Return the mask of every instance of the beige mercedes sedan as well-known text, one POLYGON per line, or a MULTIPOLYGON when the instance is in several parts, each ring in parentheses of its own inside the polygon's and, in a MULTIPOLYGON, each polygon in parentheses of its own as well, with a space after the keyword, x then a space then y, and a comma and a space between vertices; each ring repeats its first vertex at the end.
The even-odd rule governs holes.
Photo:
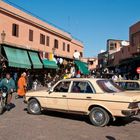
POLYGON ((96 79, 90 78, 86 79, 80 78, 77 78, 73 79, 68 79, 62 80, 55 84, 50 90, 46 91, 41 91, 31 92, 26 94, 25 100, 27 103, 27 109, 30 114, 40 114, 42 110, 53 110, 66 112, 71 113, 77 113, 85 115, 88 115, 92 124, 96 126, 104 126, 108 124, 111 119, 115 121, 116 116, 117 117, 128 117, 132 116, 137 115, 140 109, 140 94, 138 93, 133 93, 127 92, 122 89, 115 84, 115 83, 110 80, 102 79, 96 79))

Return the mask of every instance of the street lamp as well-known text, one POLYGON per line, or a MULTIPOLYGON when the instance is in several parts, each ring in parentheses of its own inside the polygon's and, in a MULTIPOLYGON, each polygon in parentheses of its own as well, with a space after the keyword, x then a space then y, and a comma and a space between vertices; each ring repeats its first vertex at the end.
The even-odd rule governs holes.
POLYGON ((56 48, 53 47, 52 50, 53 55, 55 55, 56 48))
MULTIPOLYGON (((6 35, 5 31, 3 30, 1 34, 1 43, 5 43, 4 42, 6 35)), ((1 58, 1 49, 2 45, 0 43, 0 60, 1 58)))
POLYGON ((1 34, 1 42, 4 43, 6 35, 5 31, 3 30, 1 34))

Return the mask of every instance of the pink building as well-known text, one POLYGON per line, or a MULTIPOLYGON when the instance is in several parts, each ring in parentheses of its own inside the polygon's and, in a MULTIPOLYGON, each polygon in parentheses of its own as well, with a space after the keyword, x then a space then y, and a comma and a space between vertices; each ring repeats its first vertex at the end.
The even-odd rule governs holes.
POLYGON ((129 41, 119 40, 118 40, 111 39, 107 41, 107 45, 108 59, 108 65, 112 67, 113 66, 119 65, 121 63, 119 62, 123 60, 131 57, 130 48, 129 41))
POLYGON ((82 61, 86 63, 88 63, 88 69, 91 70, 95 70, 97 68, 98 64, 98 59, 95 57, 92 57, 88 58, 82 58, 82 61))
POLYGON ((79 41, 73 38, 70 34, 55 27, 45 22, 14 7, 2 1, 0 1, 0 33, 4 32, 5 35, 4 40, 0 39, 0 43, 2 43, 10 45, 15 47, 22 48, 29 50, 33 50, 41 52, 45 52, 47 58, 49 54, 50 53, 54 52, 56 56, 64 58, 68 58, 73 59, 73 55, 76 50, 80 52, 81 55, 83 55, 83 44, 79 41))
POLYGON ((135 56, 136 54, 136 56, 140 54, 140 21, 136 23, 129 28, 129 32, 130 46, 131 46, 130 49, 132 55, 135 56))

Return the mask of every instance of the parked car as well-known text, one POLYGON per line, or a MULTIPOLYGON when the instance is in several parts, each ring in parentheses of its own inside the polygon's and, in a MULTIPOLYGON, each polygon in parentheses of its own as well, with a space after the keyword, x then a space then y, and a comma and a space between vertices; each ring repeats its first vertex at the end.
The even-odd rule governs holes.
POLYGON ((58 82, 48 91, 41 91, 31 92, 26 94, 25 100, 27 103, 27 109, 30 114, 40 114, 42 110, 50 110, 63 111, 71 113, 78 113, 86 115, 89 115, 90 120, 93 125, 98 126, 104 126, 108 124, 111 119, 115 121, 116 116, 117 117, 129 117, 135 115, 137 115, 140 109, 140 94, 136 93, 131 93, 133 94, 128 93, 123 90, 118 86, 113 81, 104 79, 96 79, 90 78, 86 79, 82 78, 77 78, 73 79, 68 79, 62 80, 58 82))
POLYGON ((126 90, 135 90, 136 92, 136 90, 140 91, 140 80, 119 80, 114 82, 116 83, 122 88, 126 90))

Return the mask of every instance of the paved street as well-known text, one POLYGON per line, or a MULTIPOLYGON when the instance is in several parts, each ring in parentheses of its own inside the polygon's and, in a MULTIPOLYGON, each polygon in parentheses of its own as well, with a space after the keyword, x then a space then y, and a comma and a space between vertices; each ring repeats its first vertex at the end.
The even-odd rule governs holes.
POLYGON ((1 116, 0 117, 0 140, 33 140, 31 139, 38 140, 91 140, 139 140, 140 138, 140 133, 139 135, 140 127, 140 116, 137 117, 132 119, 118 120, 114 123, 112 123, 108 126, 103 128, 99 128, 92 126, 89 122, 87 117, 76 115, 72 115, 63 113, 51 112, 45 112, 41 115, 37 116, 27 114, 26 110, 26 106, 23 102, 22 99, 17 99, 19 100, 14 100, 15 108, 13 108, 10 112, 6 112, 1 116))

